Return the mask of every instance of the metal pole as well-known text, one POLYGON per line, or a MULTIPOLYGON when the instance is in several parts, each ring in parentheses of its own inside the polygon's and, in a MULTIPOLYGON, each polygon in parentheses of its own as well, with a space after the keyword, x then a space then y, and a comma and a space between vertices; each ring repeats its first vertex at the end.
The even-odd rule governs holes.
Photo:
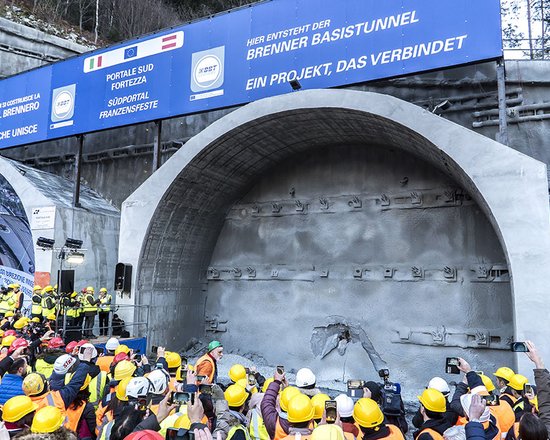
POLYGON ((153 159, 152 171, 153 173, 160 167, 161 163, 161 153, 162 143, 161 139, 162 133, 162 120, 155 121, 156 130, 154 142, 153 159))
POLYGON ((542 26, 541 32, 542 30, 541 36, 541 40, 542 52, 541 59, 545 59, 546 58, 545 41, 545 17, 544 4, 544 0, 541 0, 540 9, 541 7, 541 28, 542 26))
MULTIPOLYGON (((62 286, 63 266, 63 262, 65 258, 65 248, 63 247, 60 252, 60 268, 57 283, 58 287, 57 292, 58 298, 57 302, 58 306, 55 323, 55 330, 57 334, 58 332, 58 318, 59 314, 61 311, 62 303, 61 299, 62 295, 60 297, 62 286)), ((65 334, 63 334, 63 338, 65 338, 65 334)))
POLYGON ((84 139, 84 135, 80 135, 77 137, 78 141, 78 151, 75 159, 74 178, 75 182, 73 198, 73 207, 81 207, 79 200, 80 194, 80 185, 81 171, 82 155, 84 139))
POLYGON ((499 118, 499 126, 498 141, 504 145, 508 145, 509 143, 507 127, 507 119, 506 96, 505 71, 504 60, 502 59, 497 61, 496 71, 497 73, 498 104, 499 118))
POLYGON ((532 38, 531 19, 531 3, 530 5, 531 0, 527 0, 527 10, 528 30, 528 39, 529 43, 530 59, 534 59, 533 48, 532 38))

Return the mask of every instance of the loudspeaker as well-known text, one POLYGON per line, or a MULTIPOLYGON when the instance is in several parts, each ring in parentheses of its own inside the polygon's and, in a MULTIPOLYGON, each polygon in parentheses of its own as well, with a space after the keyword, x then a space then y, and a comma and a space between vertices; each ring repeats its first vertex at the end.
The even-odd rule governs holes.
POLYGON ((65 344, 67 344, 72 341, 79 341, 83 339, 82 334, 82 330, 80 329, 77 329, 73 330, 67 330, 65 334, 64 340, 65 344))
POLYGON ((121 291, 126 293, 130 293, 131 289, 132 266, 128 264, 118 263, 115 268, 115 283, 114 287, 115 291, 121 291))
POLYGON ((71 293, 75 290, 74 286, 75 270, 63 270, 62 273, 58 270, 58 292, 67 293, 71 293))

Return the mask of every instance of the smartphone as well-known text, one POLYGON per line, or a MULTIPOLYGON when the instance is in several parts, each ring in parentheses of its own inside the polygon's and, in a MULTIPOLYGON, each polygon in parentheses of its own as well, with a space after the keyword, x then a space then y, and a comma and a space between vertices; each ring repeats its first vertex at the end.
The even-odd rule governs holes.
POLYGON ((82 346, 79 348, 79 353, 81 354, 85 354, 84 353, 86 349, 86 347, 82 346))
POLYGON ((284 366, 280 365, 276 367, 277 372, 279 375, 283 375, 285 371, 284 366))
POLYGON ((485 396, 481 396, 483 400, 485 400, 487 406, 498 406, 500 403, 500 399, 498 395, 487 395, 485 396))
POLYGON ((446 368, 445 370, 447 374, 460 374, 460 371, 458 367, 460 363, 458 358, 456 357, 449 357, 451 358, 446 358, 446 368))
POLYGON ((180 429, 176 428, 168 428, 166 431, 166 435, 165 439, 168 440, 195 440, 194 433, 188 430, 183 428, 180 429))
POLYGON ((210 384, 203 384, 199 385, 199 392, 202 394, 208 395, 212 395, 212 385, 210 384))
POLYGON ((531 384, 524 384, 524 394, 535 394, 533 387, 531 384))
POLYGON ((248 385, 251 386, 255 386, 256 384, 256 379, 254 374, 253 373, 249 373, 248 376, 248 385))
POLYGON ((337 402, 332 400, 328 400, 330 401, 325 401, 325 412, 326 422, 330 424, 331 423, 335 423, 337 416, 337 402))
POLYGON ((512 342, 511 345, 511 351, 516 352, 527 352, 529 351, 527 345, 524 343, 526 342, 512 342))
POLYGON ((365 381, 363 380, 348 380, 347 383, 347 388, 350 389, 361 389, 365 387, 365 381))
POLYGON ((201 382, 206 379, 206 376, 204 375, 197 375, 196 378, 197 382, 201 382))
POLYGON ((158 352, 158 346, 152 346, 151 349, 152 353, 155 354, 158 352))
POLYGON ((192 399, 192 396, 194 396, 194 393, 182 392, 172 392, 171 395, 170 400, 171 404, 185 404, 190 401, 195 399, 192 399))
POLYGON ((96 347, 96 348, 98 355, 98 356, 103 355, 105 351, 104 350, 104 349, 100 347, 96 347))

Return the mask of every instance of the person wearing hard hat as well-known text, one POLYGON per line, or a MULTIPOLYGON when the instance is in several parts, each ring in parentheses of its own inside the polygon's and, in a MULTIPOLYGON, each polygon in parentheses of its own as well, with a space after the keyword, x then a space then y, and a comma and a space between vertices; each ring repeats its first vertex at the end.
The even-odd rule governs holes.
POLYGON ((195 366, 195 370, 198 375, 205 375, 208 379, 208 383, 213 384, 217 382, 218 377, 217 362, 221 360, 223 356, 223 348, 222 344, 218 341, 213 341, 209 342, 207 353, 198 359, 195 366))
POLYGON ((10 309, 16 313, 20 313, 23 305, 23 293, 21 290, 21 285, 17 283, 8 285, 8 292, 11 293, 11 298, 12 302, 10 304, 10 309))
POLYGON ((36 360, 34 368, 36 372, 43 374, 47 378, 49 378, 53 372, 54 366, 55 361, 61 356, 65 353, 64 347, 65 345, 62 339, 58 337, 54 337, 48 341, 47 347, 40 353, 36 356, 36 360))
POLYGON ((445 413, 447 409, 447 402, 443 394, 437 390, 429 388, 424 390, 418 398, 421 405, 420 411, 423 418, 423 423, 419 429, 413 434, 414 440, 443 440, 443 432, 451 426, 445 417, 445 413))
MULTIPOLYGON (((515 421, 515 415, 513 410, 506 401, 499 401, 499 405, 493 405, 489 406, 490 411, 496 418, 500 431, 503 436, 512 428, 515 421)), ((496 389, 495 386, 489 377, 483 374, 479 374, 480 378, 482 379, 483 385, 486 389, 488 393, 482 392, 478 394, 492 396, 496 389)))
POLYGON ((109 373, 110 367, 114 359, 115 354, 115 350, 119 347, 120 343, 117 338, 110 338, 105 345, 105 351, 104 355, 99 357, 96 362, 96 363, 100 368, 103 372, 109 373))
POLYGON ((312 424, 314 416, 314 409, 310 399, 308 396, 299 392, 289 400, 287 412, 289 425, 289 434, 285 437, 282 438, 286 440, 291 440, 303 438, 307 439, 311 436, 312 430, 312 424))
POLYGON ((511 389, 508 387, 508 383, 511 378, 515 373, 511 368, 507 367, 499 367, 495 373, 493 373, 496 379, 496 386, 499 390, 500 399, 505 401, 510 404, 511 407, 513 407, 516 399, 513 397, 511 389))
POLYGON ((268 386, 260 406, 264 423, 271 439, 279 440, 287 436, 289 432, 289 424, 287 418, 288 403, 293 396, 300 393, 297 387, 289 386, 284 372, 276 370, 273 377, 273 382, 268 386), (277 409, 277 399, 281 388, 284 383, 285 387, 281 393, 279 403, 281 414, 277 409))
POLYGON ((525 396, 524 390, 524 386, 528 384, 528 378, 520 374, 516 374, 510 378, 508 385, 512 393, 512 396, 516 399, 514 404, 512 408, 514 412, 516 417, 516 421, 519 421, 522 415, 527 412, 531 412, 532 407, 528 400, 525 396))
POLYGON ((11 398, 3 405, 2 412, 2 418, 9 433, 10 437, 13 437, 30 427, 38 407, 30 398, 24 395, 18 395, 11 398))
MULTIPOLYGON (((339 394, 335 399, 337 406, 337 410, 345 437, 348 439, 353 438, 353 439, 358 437, 360 433, 355 420, 353 416, 354 406, 354 402, 352 398, 345 394, 339 394)), ((316 396, 311 399, 313 400, 316 396)))
POLYGON ((8 299, 7 292, 8 294, 8 289, 4 287, 3 286, 0 290, 0 318, 3 318, 5 315, 10 309, 9 305, 8 304, 8 299))
POLYGON ((327 394, 323 393, 319 393, 314 396, 310 399, 314 408, 314 420, 316 426, 320 423, 324 413, 325 407, 325 402, 331 400, 327 394))
POLYGON ((372 399, 363 397, 356 402, 353 408, 353 418, 361 431, 360 438, 365 439, 381 439, 404 440, 401 430, 395 425, 384 423, 384 415, 378 404, 372 399))
MULTIPOLYGON (((427 388, 435 389, 441 392, 444 396, 446 400, 447 404, 447 409, 444 416, 448 419, 450 425, 452 426, 456 424, 458 419, 458 414, 450 408, 450 403, 448 399, 450 392, 450 388, 447 382, 442 378, 437 376, 430 379, 426 387, 427 388)), ((420 428, 424 421, 419 409, 415 414, 412 420, 412 423, 416 428, 420 428)))
POLYGON ((99 309, 98 311, 100 331, 100 335, 104 336, 108 336, 109 322, 109 317, 111 309, 112 296, 108 293, 106 287, 100 288, 98 302, 99 300, 99 309))
POLYGON ((43 438, 47 435, 51 435, 53 440, 53 438, 61 440, 64 439, 70 439, 71 435, 69 430, 63 426, 66 419, 64 412, 60 409, 54 406, 45 406, 37 411, 33 419, 30 429, 32 434, 32 438, 37 438, 35 437, 43 438))
POLYGON ((246 416, 248 409, 247 403, 251 395, 241 386, 237 384, 232 384, 224 392, 225 402, 223 399, 221 403, 226 403, 226 408, 218 404, 216 408, 217 419, 216 428, 212 435, 216 436, 218 432, 222 433, 226 440, 248 438, 248 420, 246 416))
POLYGON ((46 320, 49 316, 54 315, 54 317, 56 312, 55 299, 52 285, 46 285, 42 291, 42 298, 41 302, 42 310, 42 317, 46 320))
POLYGON ((96 315, 98 308, 99 301, 95 299, 94 294, 94 288, 90 286, 86 288, 86 293, 83 298, 82 307, 83 305, 84 321, 83 336, 89 338, 96 338, 97 336, 93 334, 93 329, 96 315))
POLYGON ((310 396, 310 397, 321 392, 316 386, 316 377, 312 370, 308 368, 300 368, 296 374, 295 383, 296 387, 304 394, 310 396))
POLYGON ((17 292, 20 292, 20 285, 16 283, 15 283, 8 285, 8 290, 6 294, 6 299, 8 306, 8 310, 9 310, 15 313, 17 312, 15 307, 16 305, 16 298, 17 292))
POLYGON ((264 396, 264 392, 258 392, 251 395, 249 400, 248 405, 249 410, 247 416, 249 429, 249 433, 252 440, 269 440, 269 435, 265 426, 265 424, 261 415, 261 410, 260 406, 264 396))
POLYGON ((311 440, 345 440, 345 434, 342 428, 335 424, 324 424, 316 427, 313 431, 311 435, 311 440))
MULTIPOLYGON (((480 422, 482 424, 486 440, 498 440, 502 438, 502 435, 495 417, 492 415, 488 406, 484 406, 484 410, 475 420, 480 422)), ((471 393, 465 394, 460 397, 460 401, 463 409, 463 413, 470 422, 471 404, 474 402, 482 400, 482 396, 479 390, 474 389, 471 393)))
POLYGON ((42 305, 41 307, 42 298, 41 294, 42 290, 41 286, 37 285, 35 285, 33 289, 33 293, 31 299, 31 317, 34 318, 41 318, 42 316, 42 305))

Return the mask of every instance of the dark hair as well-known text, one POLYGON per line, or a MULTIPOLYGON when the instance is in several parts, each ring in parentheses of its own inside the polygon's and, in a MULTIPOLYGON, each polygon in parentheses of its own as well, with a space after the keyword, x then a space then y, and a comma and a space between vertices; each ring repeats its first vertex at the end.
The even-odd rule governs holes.
POLYGON ((519 438, 522 440, 547 440, 548 436, 548 431, 545 425, 537 416, 530 413, 526 413, 520 418, 519 429, 519 438))
POLYGON ((132 433, 137 426, 142 422, 145 412, 136 410, 132 407, 128 406, 122 411, 121 415, 117 418, 115 423, 113 426, 110 437, 110 440, 123 440, 127 436, 132 433))
POLYGON ((71 409, 75 410, 81 406, 84 402, 84 404, 88 402, 90 396, 90 392, 88 388, 83 389, 85 390, 80 390, 70 406, 71 409))
POLYGON ((443 418, 445 413, 431 411, 424 407, 425 411, 426 414, 429 419, 441 419, 443 418))
POLYGON ((349 423, 354 424, 355 422, 355 418, 354 420, 353 416, 349 416, 351 417, 340 417, 341 422, 345 423, 349 423))
POLYGON ((23 356, 22 358, 15 359, 7 371, 8 374, 17 374, 18 370, 23 367, 24 367, 26 363, 26 360, 23 356))

